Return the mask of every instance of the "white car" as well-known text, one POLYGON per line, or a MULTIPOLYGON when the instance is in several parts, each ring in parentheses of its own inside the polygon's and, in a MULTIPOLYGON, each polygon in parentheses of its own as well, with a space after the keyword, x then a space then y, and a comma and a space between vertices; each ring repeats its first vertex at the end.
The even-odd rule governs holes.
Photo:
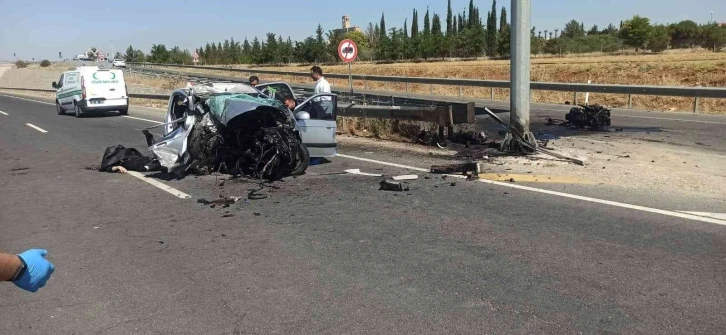
POLYGON ((80 117, 87 113, 94 112, 117 111, 122 115, 128 114, 128 93, 122 70, 114 69, 101 69, 96 66, 84 66, 71 71, 67 71, 62 74, 58 82, 53 82, 52 86, 56 89, 56 107, 58 115, 63 115, 68 110, 73 110, 76 117, 80 117))
POLYGON ((114 59, 112 63, 113 66, 116 67, 126 67, 125 60, 123 59, 114 59))

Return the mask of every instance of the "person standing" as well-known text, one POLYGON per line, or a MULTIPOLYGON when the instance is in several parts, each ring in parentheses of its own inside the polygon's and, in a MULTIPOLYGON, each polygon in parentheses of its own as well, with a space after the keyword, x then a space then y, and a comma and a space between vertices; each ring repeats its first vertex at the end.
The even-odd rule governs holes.
MULTIPOLYGON (((332 93, 330 84, 324 77, 322 68, 318 66, 313 66, 311 69, 311 77, 316 83, 314 91, 314 94, 328 93, 332 93)), ((325 119, 332 119, 333 115, 333 102, 331 96, 325 96, 314 99, 314 101, 319 103, 321 107, 325 110, 325 119)))
POLYGON ((20 288, 30 292, 36 292, 45 285, 55 270, 55 266, 44 258, 48 252, 42 249, 30 249, 18 255, 9 254, 0 252, 0 281, 10 281, 20 288))

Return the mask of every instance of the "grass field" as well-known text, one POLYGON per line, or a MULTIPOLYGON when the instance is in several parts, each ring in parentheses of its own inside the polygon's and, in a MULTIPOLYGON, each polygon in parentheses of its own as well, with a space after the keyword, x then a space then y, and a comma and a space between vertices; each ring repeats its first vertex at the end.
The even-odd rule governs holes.
MULTIPOLYGON (((589 79, 593 83, 642 85, 726 87, 726 53, 715 53, 696 50, 689 52, 643 55, 596 55, 557 57, 537 57, 532 59, 531 76, 532 81, 586 83, 589 79)), ((362 63, 353 65, 353 73, 398 76, 509 80, 509 60, 476 60, 471 61, 443 61, 424 63, 408 63, 380 64, 362 63)), ((633 96, 633 107, 640 109, 691 112, 693 108, 693 99, 687 98, 640 96, 633 96)), ((452 96, 459 95, 459 87, 454 87, 411 84, 408 88, 410 92, 452 96)), ((533 91, 533 102, 560 103, 573 100, 573 94, 567 92, 533 91)), ((590 103, 597 103, 612 107, 626 107, 628 103, 627 95, 607 94, 590 94, 590 103)), ((716 114, 726 114, 726 99, 701 99, 699 109, 701 113, 716 114)), ((491 92, 489 88, 465 88, 462 92, 464 96, 489 99, 491 92)), ((380 82, 367 82, 366 88, 402 91, 406 89, 404 84, 387 84, 380 82)), ((261 69, 309 72, 310 65, 303 66, 265 67, 261 69)), ((261 75, 262 80, 285 80, 297 82, 311 82, 307 77, 285 78, 261 75)), ((347 65, 323 66, 325 73, 347 73, 347 65)), ((509 89, 495 89, 495 99, 504 100, 509 98, 509 89)), ((210 72, 231 76, 244 76, 247 74, 224 71, 200 71, 195 68, 194 72, 210 72)), ((347 81, 335 80, 330 83, 340 87, 347 86, 347 81)), ((356 87, 363 88, 364 82, 355 82, 356 87)), ((582 103, 582 93, 577 101, 582 103)))

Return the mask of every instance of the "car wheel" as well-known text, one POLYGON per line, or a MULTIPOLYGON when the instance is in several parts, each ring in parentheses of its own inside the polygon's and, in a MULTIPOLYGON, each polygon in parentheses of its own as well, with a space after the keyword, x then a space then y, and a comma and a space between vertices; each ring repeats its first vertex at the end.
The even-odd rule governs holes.
POLYGON ((56 107, 58 116, 59 115, 64 115, 65 113, 65 112, 61 106, 59 102, 60 101, 56 101, 56 107))
POLYGON ((288 172, 292 176, 296 176, 304 174, 309 165, 310 159, 309 151, 303 144, 299 144, 298 147, 297 160, 296 164, 293 169, 288 172))
POLYGON ((83 113, 82 109, 81 108, 78 104, 74 104, 74 110, 76 119, 77 118, 81 118, 83 113))

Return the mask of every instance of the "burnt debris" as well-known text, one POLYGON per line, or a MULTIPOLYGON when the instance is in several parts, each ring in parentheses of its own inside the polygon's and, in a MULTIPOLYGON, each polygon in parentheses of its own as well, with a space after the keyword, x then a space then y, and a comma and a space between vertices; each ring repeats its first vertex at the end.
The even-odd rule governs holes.
POLYGON ((561 125, 569 126, 575 128, 594 130, 599 130, 607 128, 611 125, 611 110, 597 104, 592 105, 581 105, 574 107, 566 114, 565 119, 568 121, 561 125))

